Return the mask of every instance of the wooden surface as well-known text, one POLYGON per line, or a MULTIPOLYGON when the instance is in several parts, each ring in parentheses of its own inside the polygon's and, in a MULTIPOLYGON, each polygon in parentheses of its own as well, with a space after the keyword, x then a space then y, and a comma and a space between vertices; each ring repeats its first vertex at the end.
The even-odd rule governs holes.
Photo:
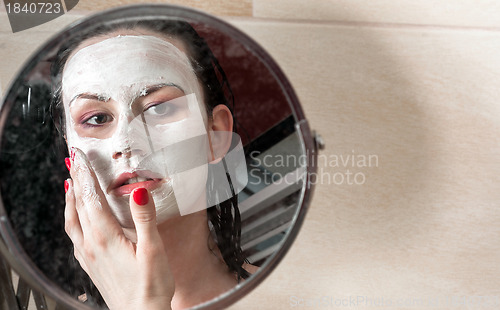
MULTIPOLYGON (((397 5, 392 1, 354 1, 308 2, 307 6, 300 0, 276 1, 253 0, 254 17, 241 18, 236 13, 224 18, 251 35, 266 48, 282 67, 296 89, 312 127, 322 134, 328 147, 321 153, 331 159, 349 155, 378 157, 378 166, 365 167, 361 165, 334 166, 330 161, 319 168, 325 180, 318 184, 309 213, 296 242, 277 269, 255 290, 230 309, 343 309, 466 309, 465 302, 475 309, 500 309, 500 303, 500 157, 500 78, 500 32, 498 28, 498 3, 491 1, 426 1, 397 5), (366 181, 360 185, 326 181, 337 173, 344 174, 348 171, 364 175, 366 181)), ((12 35, 0 20, 0 77, 3 90, 21 62, 52 31, 49 24, 28 33, 12 35)))

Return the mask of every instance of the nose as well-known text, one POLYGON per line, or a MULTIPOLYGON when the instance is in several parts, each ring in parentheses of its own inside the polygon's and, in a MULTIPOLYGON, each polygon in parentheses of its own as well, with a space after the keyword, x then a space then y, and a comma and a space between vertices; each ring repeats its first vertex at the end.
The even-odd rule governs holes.
POLYGON ((147 145, 144 144, 147 142, 147 134, 143 122, 136 118, 132 116, 124 117, 121 118, 116 132, 113 139, 113 149, 112 158, 116 160, 119 159, 129 159, 136 156, 142 157, 146 155, 147 145))
POLYGON ((128 149, 121 151, 114 152, 112 156, 113 159, 118 159, 123 157, 128 158, 130 158, 132 156, 132 152, 129 147, 128 149))
POLYGON ((136 149, 126 148, 125 150, 119 151, 114 152, 112 156, 113 159, 126 158, 128 159, 132 157, 133 156, 144 156, 145 154, 145 152, 144 151, 140 149, 136 149))

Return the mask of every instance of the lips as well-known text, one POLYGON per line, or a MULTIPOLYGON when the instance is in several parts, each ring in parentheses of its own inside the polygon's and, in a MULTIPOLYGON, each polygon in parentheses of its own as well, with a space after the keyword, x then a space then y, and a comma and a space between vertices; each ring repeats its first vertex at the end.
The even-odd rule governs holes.
POLYGON ((129 195, 133 190, 140 187, 148 189, 150 191, 159 187, 165 182, 165 179, 149 171, 137 171, 131 172, 122 173, 119 177, 115 179, 109 187, 108 192, 114 195, 119 196, 129 195))

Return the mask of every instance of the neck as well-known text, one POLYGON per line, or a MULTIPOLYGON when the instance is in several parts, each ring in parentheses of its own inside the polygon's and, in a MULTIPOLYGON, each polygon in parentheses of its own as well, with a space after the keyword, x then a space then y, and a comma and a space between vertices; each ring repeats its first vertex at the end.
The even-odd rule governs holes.
POLYGON ((167 254, 171 271, 175 281, 175 293, 172 302, 172 309, 187 308, 207 301, 233 288, 236 284, 236 280, 233 274, 229 272, 211 235, 209 229, 206 209, 198 212, 168 220, 158 226, 167 254))

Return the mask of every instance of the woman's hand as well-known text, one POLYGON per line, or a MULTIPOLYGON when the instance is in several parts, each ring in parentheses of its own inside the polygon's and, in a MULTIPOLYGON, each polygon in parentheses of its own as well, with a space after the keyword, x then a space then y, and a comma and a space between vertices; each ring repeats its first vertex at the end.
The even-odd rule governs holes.
POLYGON ((97 180, 96 176, 85 155, 81 150, 74 149, 70 166, 71 179, 67 181, 67 185, 65 217, 65 226, 66 232, 74 244, 74 255, 99 290, 110 309, 169 309, 174 292, 174 281, 170 271, 166 253, 156 225, 156 214, 153 200, 149 192, 143 188, 135 189, 130 196, 130 207, 137 234, 137 245, 126 238, 120 225, 113 215, 97 180))

